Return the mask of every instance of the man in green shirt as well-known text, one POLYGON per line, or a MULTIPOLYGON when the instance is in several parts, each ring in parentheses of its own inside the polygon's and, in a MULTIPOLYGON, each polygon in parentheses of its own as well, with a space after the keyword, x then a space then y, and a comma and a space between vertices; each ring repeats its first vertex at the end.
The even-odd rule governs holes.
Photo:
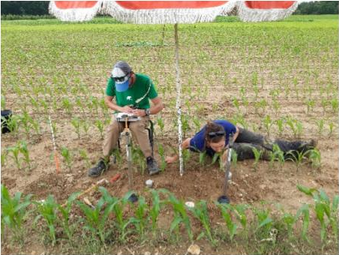
MULTIPOLYGON (((123 61, 119 61, 113 66, 112 74, 107 83, 105 103, 108 107, 116 112, 133 114, 141 119, 133 122, 129 122, 129 128, 136 139, 146 159, 148 171, 150 175, 156 174, 160 171, 156 162, 152 155, 151 147, 149 141, 147 128, 150 118, 148 117, 152 114, 156 114, 163 109, 163 104, 161 98, 159 98, 151 79, 147 76, 142 74, 134 73, 129 65, 123 61), (151 107, 149 101, 151 100, 153 104, 151 107), (116 102, 113 102, 114 97, 116 102)), ((99 161, 97 165, 89 170, 88 175, 91 177, 95 177, 99 176, 108 169, 110 156, 117 145, 120 133, 124 130, 124 123, 117 121, 113 115, 112 120, 106 131, 103 147, 103 156, 99 161)))

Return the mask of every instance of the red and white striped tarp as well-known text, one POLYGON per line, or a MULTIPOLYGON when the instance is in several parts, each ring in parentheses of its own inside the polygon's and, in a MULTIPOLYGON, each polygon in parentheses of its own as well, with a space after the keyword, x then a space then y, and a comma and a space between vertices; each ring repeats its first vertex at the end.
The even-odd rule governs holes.
POLYGON ((185 23, 208 22, 213 20, 219 15, 226 15, 236 7, 238 10, 238 14, 241 20, 254 22, 261 21, 272 21, 285 18, 296 10, 298 3, 293 1, 196 1, 50 1, 49 12, 62 21, 85 21, 93 19, 97 13, 108 14, 114 18, 125 23, 146 24, 166 24, 185 23))

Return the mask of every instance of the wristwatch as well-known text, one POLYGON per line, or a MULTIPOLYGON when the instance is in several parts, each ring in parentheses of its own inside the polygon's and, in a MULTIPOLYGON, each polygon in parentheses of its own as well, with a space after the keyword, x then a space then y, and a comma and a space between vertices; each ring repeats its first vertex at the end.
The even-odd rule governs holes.
POLYGON ((145 110, 145 116, 150 116, 150 109, 148 108, 146 109, 145 110))

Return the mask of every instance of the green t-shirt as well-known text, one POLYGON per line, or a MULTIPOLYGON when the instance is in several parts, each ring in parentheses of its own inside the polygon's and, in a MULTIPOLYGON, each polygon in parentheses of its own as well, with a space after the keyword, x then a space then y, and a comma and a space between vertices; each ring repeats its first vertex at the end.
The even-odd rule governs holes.
POLYGON ((106 90, 106 95, 109 96, 116 97, 116 104, 122 107, 125 106, 133 106, 140 109, 146 109, 150 108, 149 99, 155 99, 158 95, 152 81, 148 76, 141 74, 135 74, 136 78, 135 82, 132 87, 128 88, 125 92, 117 92, 115 88, 115 81, 111 78, 108 79, 106 90), (136 101, 140 101, 137 103, 136 101))

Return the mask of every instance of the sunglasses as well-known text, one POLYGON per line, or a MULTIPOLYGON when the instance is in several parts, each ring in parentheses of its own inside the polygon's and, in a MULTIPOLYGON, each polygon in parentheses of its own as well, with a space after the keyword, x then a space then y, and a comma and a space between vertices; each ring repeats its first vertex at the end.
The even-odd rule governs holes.
POLYGON ((216 132, 209 132, 208 135, 211 139, 212 138, 220 136, 224 136, 225 135, 225 131, 218 131, 216 132))
POLYGON ((115 77, 111 76, 112 78, 112 80, 113 78, 115 82, 123 82, 127 79, 126 78, 129 74, 128 72, 125 76, 119 77, 115 77))

